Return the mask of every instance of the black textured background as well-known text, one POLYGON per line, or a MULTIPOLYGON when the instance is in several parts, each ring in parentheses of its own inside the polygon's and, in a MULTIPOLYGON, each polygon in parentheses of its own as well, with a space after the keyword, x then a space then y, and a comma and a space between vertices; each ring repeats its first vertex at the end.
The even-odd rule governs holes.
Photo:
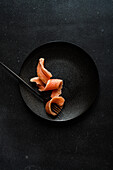
POLYGON ((14 0, 0 0, 0 60, 6 64, 16 72, 19 73, 22 64, 25 59, 32 50, 44 43, 55 40, 69 41, 81 47, 91 55, 97 66, 100 77, 100 94, 98 100, 89 111, 80 117, 68 123, 58 124, 45 121, 39 118, 30 111, 26 106, 21 97, 19 90, 18 82, 11 76, 0 66, 0 170, 61 170, 109 170, 113 169, 113 89, 113 0, 64 0, 14 0))

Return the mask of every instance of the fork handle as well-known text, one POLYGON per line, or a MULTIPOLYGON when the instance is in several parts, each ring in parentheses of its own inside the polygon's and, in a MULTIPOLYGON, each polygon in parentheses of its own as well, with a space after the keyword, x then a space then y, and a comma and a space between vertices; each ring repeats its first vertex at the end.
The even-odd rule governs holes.
POLYGON ((6 70, 7 70, 16 78, 21 82, 33 92, 41 101, 45 101, 44 100, 39 92, 36 91, 28 84, 19 76, 9 68, 4 64, 1 62, 0 63, 6 70))

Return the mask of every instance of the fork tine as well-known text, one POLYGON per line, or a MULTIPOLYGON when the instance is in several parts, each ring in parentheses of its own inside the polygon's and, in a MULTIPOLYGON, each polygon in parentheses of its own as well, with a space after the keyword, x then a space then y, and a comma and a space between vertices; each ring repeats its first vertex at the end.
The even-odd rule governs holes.
POLYGON ((64 106, 60 106, 55 103, 53 105, 60 109, 64 106))
POLYGON ((53 106, 52 105, 52 109, 56 111, 56 112, 60 112, 60 110, 53 106))
POLYGON ((59 106, 56 104, 52 105, 59 110, 62 110, 63 106, 59 106))
POLYGON ((52 111, 56 113, 57 114, 60 112, 58 111, 53 108, 52 111))
POLYGON ((54 109, 60 112, 61 110, 62 109, 55 106, 53 106, 54 109))
POLYGON ((52 108, 53 111, 57 114, 61 112, 61 107, 60 109, 53 105, 52 108))
POLYGON ((60 112, 62 109, 62 107, 60 108, 54 105, 53 106, 54 108, 60 112))

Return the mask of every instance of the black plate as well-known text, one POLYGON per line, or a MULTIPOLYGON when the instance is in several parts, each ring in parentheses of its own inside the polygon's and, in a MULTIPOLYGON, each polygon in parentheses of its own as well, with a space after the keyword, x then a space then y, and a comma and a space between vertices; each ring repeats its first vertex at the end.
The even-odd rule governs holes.
POLYGON ((45 119, 53 121, 66 121, 74 118, 85 112, 91 105, 94 101, 97 95, 99 87, 99 78, 97 69, 95 64, 89 55, 83 50, 79 47, 73 44, 65 42, 52 42, 43 45, 34 50, 27 58, 24 62, 21 69, 20 74, 20 75, 26 82, 32 86, 33 86, 29 81, 32 77, 36 76, 36 68, 39 58, 45 58, 45 67, 53 74, 55 78, 58 78, 63 79, 64 83, 62 94, 66 101, 65 100, 65 105, 63 110, 61 114, 57 118, 53 118, 46 114, 44 107, 44 104, 32 94, 31 93, 28 89, 21 84, 20 85, 20 91, 23 98, 27 106, 37 115, 45 119))

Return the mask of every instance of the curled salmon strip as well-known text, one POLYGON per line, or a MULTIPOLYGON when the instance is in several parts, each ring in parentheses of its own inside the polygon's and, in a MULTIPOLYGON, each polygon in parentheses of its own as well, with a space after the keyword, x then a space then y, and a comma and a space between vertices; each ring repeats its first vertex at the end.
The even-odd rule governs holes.
POLYGON ((59 96, 60 97, 55 97, 51 99, 51 100, 46 103, 45 109, 48 114, 55 116, 58 115, 56 113, 52 111, 51 107, 52 103, 54 103, 61 107, 64 105, 65 99, 63 97, 59 96))
MULTIPOLYGON (((52 93, 51 93, 51 98, 53 98, 53 97, 58 97, 63 92, 61 91, 63 86, 63 80, 60 79, 52 79, 53 80, 53 84, 56 84, 56 86, 57 88, 56 89, 53 89, 52 93)), ((55 85, 54 85, 55 86, 55 85)))
POLYGON ((41 81, 39 77, 35 77, 31 79, 30 78, 30 82, 35 82, 39 88, 39 91, 44 91, 53 90, 51 96, 51 98, 56 97, 57 97, 61 94, 62 84, 63 86, 63 81, 60 79, 50 79, 48 80, 46 85, 41 81))
POLYGON ((59 96, 61 94, 61 90, 63 85, 63 80, 59 79, 49 79, 53 76, 52 75, 48 70, 44 68, 44 58, 40 58, 39 61, 37 68, 37 75, 38 77, 31 78, 30 81, 31 82, 35 82, 39 89, 37 90, 41 91, 45 91, 52 90, 51 97, 52 99, 47 102, 45 108, 45 109, 47 113, 52 115, 54 116, 58 115, 54 112, 53 112, 51 107, 52 103, 56 103, 58 106, 62 107, 64 105, 65 99, 63 97, 59 96))
POLYGON ((51 96, 52 97, 50 98, 57 97, 61 94, 62 84, 63 86, 63 81, 60 79, 50 79, 49 81, 48 79, 46 86, 45 87, 43 86, 39 86, 39 91, 45 91, 52 90, 51 96))
POLYGON ((48 80, 52 77, 52 75, 48 70, 44 68, 44 58, 40 58, 39 61, 37 68, 37 75, 42 81, 42 82, 46 84, 48 80))
POLYGON ((35 82, 39 89, 43 89, 45 85, 39 77, 33 77, 35 78, 31 78, 30 81, 31 82, 35 82))

